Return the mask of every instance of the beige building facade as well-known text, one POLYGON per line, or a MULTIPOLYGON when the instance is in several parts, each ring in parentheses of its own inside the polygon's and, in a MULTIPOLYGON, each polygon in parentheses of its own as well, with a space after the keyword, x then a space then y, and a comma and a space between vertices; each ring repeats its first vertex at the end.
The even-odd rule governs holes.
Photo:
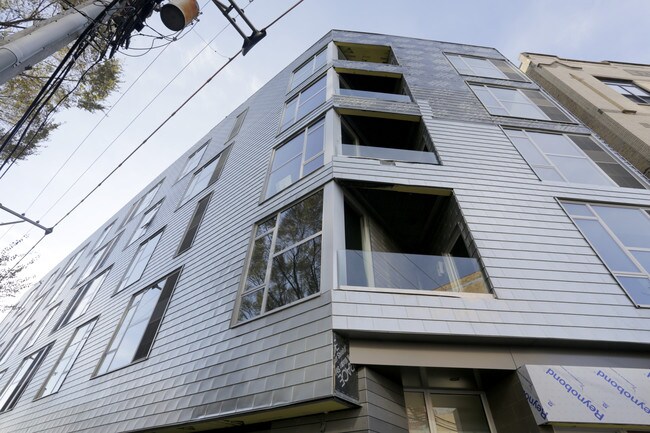
POLYGON ((531 53, 522 53, 520 57, 521 63, 521 70, 560 102, 647 177, 650 177, 650 65, 608 61, 596 62, 566 59, 551 55, 531 53))

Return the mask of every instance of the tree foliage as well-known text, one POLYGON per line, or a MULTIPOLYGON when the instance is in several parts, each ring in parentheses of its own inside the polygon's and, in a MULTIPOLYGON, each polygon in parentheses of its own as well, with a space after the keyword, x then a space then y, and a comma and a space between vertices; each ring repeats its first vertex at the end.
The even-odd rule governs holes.
MULTIPOLYGON (((121 70, 121 65, 117 59, 99 60, 102 41, 98 40, 96 44, 88 49, 78 58, 57 92, 31 124, 21 144, 21 149, 13 155, 22 159, 36 152, 39 147, 59 125, 52 117, 57 110, 68 108, 78 108, 91 112, 105 109, 104 100, 118 87, 121 70)), ((9 81, 0 85, 0 137, 18 122, 67 52, 65 48, 9 81)), ((0 0, 0 35, 3 39, 12 34, 38 24, 60 13, 73 4, 83 3, 79 0, 0 0)), ((15 145, 15 139, 11 146, 6 146, 0 157, 3 161, 15 145)))
POLYGON ((15 252, 17 248, 25 239, 24 237, 11 242, 6 246, 0 250, 0 311, 10 308, 10 299, 29 286, 32 280, 31 276, 25 276, 26 269, 33 263, 34 259, 21 262, 14 266, 14 264, 20 259, 21 254, 15 252))

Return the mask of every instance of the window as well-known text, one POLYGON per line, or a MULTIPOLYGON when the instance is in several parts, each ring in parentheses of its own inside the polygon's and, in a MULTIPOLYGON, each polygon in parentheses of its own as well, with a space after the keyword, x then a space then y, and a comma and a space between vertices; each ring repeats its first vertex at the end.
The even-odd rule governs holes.
POLYGON ((344 60, 360 62, 382 63, 396 65, 398 64, 395 58, 390 46, 358 44, 337 41, 336 44, 339 59, 344 60))
POLYGON ((208 194, 207 196, 198 201, 196 208, 180 244, 177 255, 181 254, 190 248, 197 233, 202 220, 205 213, 212 194, 208 194))
POLYGON ((81 276, 79 281, 82 281, 104 265, 107 259, 111 252, 113 247, 116 243, 120 235, 119 234, 111 240, 98 250, 94 252, 89 262, 81 276))
POLYGON ((291 77, 290 90, 294 89, 322 67, 327 63, 327 50, 325 47, 294 71, 291 77))
POLYGON ((135 241, 145 234, 153 222, 157 213, 161 206, 162 200, 145 212, 139 225, 133 234, 128 244, 131 245, 135 241))
POLYGON ((321 119, 307 128, 302 132, 277 148, 274 153, 273 160, 271 165, 267 189, 266 193, 266 197, 270 197, 323 165, 324 128, 325 120, 321 119))
POLYGON ((175 286, 179 277, 180 268, 171 274, 133 296, 119 326, 113 336, 111 342, 98 367, 96 375, 102 374, 128 365, 147 358, 175 286))
POLYGON ((119 291, 138 281, 141 277, 162 235, 162 230, 141 244, 136 252, 132 261, 123 278, 121 283, 118 287, 117 291, 119 291))
POLYGON ((74 274, 75 273, 71 272, 62 279, 57 289, 49 300, 48 305, 50 305, 58 300, 58 298, 63 291, 68 286, 74 275, 74 274))
POLYGON ((52 346, 53 343, 24 358, 18 369, 11 380, 4 389, 0 395, 0 412, 2 412, 13 409, 32 378, 36 372, 52 346))
POLYGON ((125 219, 123 226, 125 224, 148 208, 153 201, 163 181, 162 180, 148 192, 139 200, 134 203, 131 208, 125 219))
POLYGON ((405 392, 405 403, 409 429, 410 433, 428 433, 432 432, 443 433, 490 433, 491 429, 485 412, 482 395, 478 393, 405 392))
POLYGON ((102 285, 109 271, 108 269, 101 274, 97 276, 91 281, 85 284, 78 289, 63 315, 62 315, 54 329, 57 330, 65 326, 70 322, 83 315, 87 310, 90 304, 102 285))
POLYGON ((236 118, 235 122, 227 140, 228 142, 238 134, 245 119, 248 109, 245 109, 244 111, 239 114, 236 118))
POLYGON ((57 310, 61 304, 57 304, 49 310, 44 318, 38 324, 32 335, 28 341, 27 341, 23 350, 30 348, 34 344, 50 321, 57 310))
POLYGON ((229 146, 220 153, 220 155, 214 158, 194 173, 194 175, 186 190, 184 195, 181 201, 181 205, 185 203, 205 189, 215 183, 219 178, 225 164, 229 153, 232 146, 229 146))
POLYGON ((38 310, 45 299, 46 297, 47 296, 43 295, 32 303, 31 304, 29 308, 26 312, 18 326, 21 326, 29 321, 34 315, 38 310))
POLYGON ((401 74, 389 73, 379 75, 369 74, 358 71, 352 73, 338 72, 339 81, 339 95, 356 97, 377 99, 398 102, 412 102, 401 74))
POLYGON ((61 275, 65 275, 66 274, 73 269, 76 264, 82 255, 85 249, 85 246, 75 254, 70 260, 65 268, 61 274, 61 275))
POLYGON ((254 238, 242 291, 237 320, 242 321, 255 317, 319 292, 320 288, 322 207, 323 192, 319 192, 295 204, 289 208, 257 224, 254 231, 254 238))
POLYGON ((562 202, 563 207, 602 260, 616 278, 628 295, 636 305, 650 307, 650 209, 646 209, 582 203, 562 202))
POLYGON ((327 76, 324 76, 303 90, 296 96, 286 103, 281 124, 281 129, 284 129, 315 109, 320 105, 326 101, 327 76))
POLYGON ((556 134, 531 131, 504 129, 505 132, 518 150, 542 180, 580 183, 610 186, 616 184, 623 187, 644 188, 629 172, 590 137, 572 134, 556 134))
POLYGON ((0 365, 9 359, 24 337, 25 337, 30 326, 29 325, 25 327, 15 332, 15 333, 9 342, 5 345, 4 350, 0 355, 0 365))
POLYGON ((104 229, 98 240, 95 245, 95 248, 102 246, 114 224, 115 224, 115 221, 113 221, 104 229))
POLYGON ((631 81, 608 79, 599 79, 607 86, 628 99, 639 104, 650 104, 650 92, 640 87, 631 81))
POLYGON ((507 61, 500 59, 480 58, 467 56, 463 56, 455 54, 447 54, 447 57, 459 73, 463 75, 467 75, 501 79, 505 79, 523 81, 522 77, 507 61))
POLYGON ((192 154, 189 157, 180 175, 179 174, 179 179, 183 177, 195 169, 198 165, 205 151, 210 140, 209 140, 204 144, 192 154))
POLYGON ((363 113, 353 113, 353 115, 340 115, 341 125, 342 154, 346 156, 387 160, 433 164, 439 163, 434 151, 434 147, 429 134, 420 117, 415 117, 411 120, 395 119, 363 115, 363 113))
POLYGON ((476 95, 486 108, 490 114, 495 115, 527 118, 543 120, 550 120, 564 122, 571 122, 573 121, 549 100, 538 90, 496 87, 474 84, 469 85, 476 95))
POLYGON ((37 394, 36 398, 43 397, 58 392, 71 369, 83 346, 89 337, 96 322, 96 319, 93 320, 77 328, 70 341, 53 368, 44 384, 37 394))

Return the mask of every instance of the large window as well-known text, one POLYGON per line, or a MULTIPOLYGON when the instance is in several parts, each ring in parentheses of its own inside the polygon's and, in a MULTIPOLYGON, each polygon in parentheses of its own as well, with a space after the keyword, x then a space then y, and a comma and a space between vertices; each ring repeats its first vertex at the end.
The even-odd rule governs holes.
POLYGON ((179 174, 179 179, 183 177, 195 169, 198 165, 205 151, 210 140, 206 141, 202 146, 189 156, 187 161, 180 175, 179 174))
POLYGON ((326 101, 327 76, 324 76, 303 90, 296 96, 286 103, 281 124, 281 129, 284 129, 315 109, 326 101))
POLYGON ((505 79, 523 81, 522 76, 504 60, 500 59, 479 58, 454 54, 447 54, 447 57, 459 73, 463 75, 467 75, 501 79, 505 79))
POLYGON ((45 317, 38 323, 37 327, 32 334, 28 341, 27 341, 23 350, 30 348, 34 344, 45 328, 49 323, 55 313, 59 309, 60 304, 58 304, 53 307, 49 309, 45 317))
POLYGON ((150 190, 139 200, 134 203, 131 208, 123 224, 125 224, 148 208, 152 202, 161 186, 163 181, 162 180, 150 190))
POLYGON ((321 119, 307 128, 302 132, 277 148, 274 153, 273 160, 271 165, 267 189, 265 197, 269 197, 294 183, 298 180, 314 171, 323 165, 324 128, 325 120, 321 119))
POLYGON ((61 275, 65 275, 66 274, 73 269, 76 264, 81 257, 84 251, 86 246, 84 246, 72 257, 62 272, 61 275))
POLYGON ((152 224, 162 204, 162 200, 159 202, 146 212, 145 212, 139 225, 134 232, 128 244, 130 245, 145 234, 149 228, 152 224))
POLYGON ((479 99, 487 109, 490 114, 495 115, 527 118, 543 120, 549 120, 565 122, 571 122, 571 119, 559 108, 539 91, 530 89, 519 89, 488 86, 476 84, 471 84, 470 86, 479 99))
POLYGON ((232 139, 238 134, 245 119, 248 109, 246 109, 243 111, 237 116, 227 140, 228 142, 232 139))
POLYGON ((50 349, 53 343, 24 358, 18 369, 10 381, 6 386, 0 395, 0 413, 14 408, 22 394, 26 388, 50 349))
POLYGON ((96 322, 96 319, 95 319, 77 328, 68 345, 53 368, 44 384, 37 394, 36 398, 43 397, 58 392, 71 369, 83 346, 89 337, 96 322))
POLYGON ((60 295, 69 284, 72 279, 74 275, 74 272, 67 274, 59 283, 57 288, 54 292, 47 305, 51 305, 57 301, 60 295))
POLYGON ((106 239, 108 235, 115 223, 115 221, 114 221, 109 224, 109 225, 105 227, 96 243, 95 243, 94 249, 101 247, 106 239))
POLYGON ((102 285, 109 271, 108 269, 101 274, 97 276, 92 280, 77 289, 76 293, 55 327, 55 330, 61 328, 82 315, 86 312, 90 305, 90 304, 102 285))
POLYGON ((319 292, 320 287, 322 209, 323 192, 319 191, 276 215, 257 224, 254 231, 254 239, 243 286, 237 318, 241 321, 252 318, 319 292))
POLYGON ((27 326, 15 332, 11 339, 9 341, 4 347, 4 350, 0 354, 0 365, 10 358, 13 353, 23 339, 25 337, 30 326, 27 326))
POLYGON ((562 205, 605 264, 636 305, 650 307, 650 209, 646 209, 583 203, 563 202, 562 205))
POLYGON ((638 188, 645 188, 633 176, 589 136, 570 134, 557 134, 532 131, 505 129, 505 132, 518 150, 542 180, 591 184, 609 186, 616 184, 620 186, 638 188))
POLYGON ((138 281, 141 277, 162 235, 162 230, 141 244, 138 248, 131 263, 124 276, 122 281, 118 287, 117 291, 119 291, 138 281))
POLYGON ((322 67, 327 63, 327 51, 325 47, 294 71, 291 77, 290 90, 294 89, 322 67))
POLYGON ((182 205, 197 195, 202 191, 216 182, 220 176, 232 146, 229 146, 216 157, 211 160, 195 172, 193 177, 188 186, 181 201, 182 205))
POLYGON ((631 81, 608 79, 601 79, 602 82, 615 91, 633 102, 641 104, 650 104, 650 92, 640 87, 631 81))
POLYGON ((79 280, 83 280, 89 276, 94 272, 102 267, 105 263, 120 235, 119 234, 108 242, 102 247, 94 252, 92 257, 81 276, 79 280))
POLYGON ((151 348, 180 273, 180 269, 134 295, 129 304, 120 324, 113 336, 108 348, 101 361, 96 372, 97 375, 120 368, 147 358, 151 348))

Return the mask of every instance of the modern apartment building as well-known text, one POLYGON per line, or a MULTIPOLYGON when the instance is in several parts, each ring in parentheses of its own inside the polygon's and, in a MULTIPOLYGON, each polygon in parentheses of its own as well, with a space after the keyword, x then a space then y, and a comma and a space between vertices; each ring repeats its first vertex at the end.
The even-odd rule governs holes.
POLYGON ((7 432, 397 432, 545 432, 627 433, 650 430, 650 184, 615 156, 611 149, 493 48, 336 30, 324 36, 214 128, 24 296, 0 327, 0 431, 7 432))
POLYGON ((598 62, 566 59, 551 55, 532 53, 522 53, 520 57, 522 70, 533 80, 553 96, 583 122, 646 176, 650 179, 650 65, 608 61, 598 62))

